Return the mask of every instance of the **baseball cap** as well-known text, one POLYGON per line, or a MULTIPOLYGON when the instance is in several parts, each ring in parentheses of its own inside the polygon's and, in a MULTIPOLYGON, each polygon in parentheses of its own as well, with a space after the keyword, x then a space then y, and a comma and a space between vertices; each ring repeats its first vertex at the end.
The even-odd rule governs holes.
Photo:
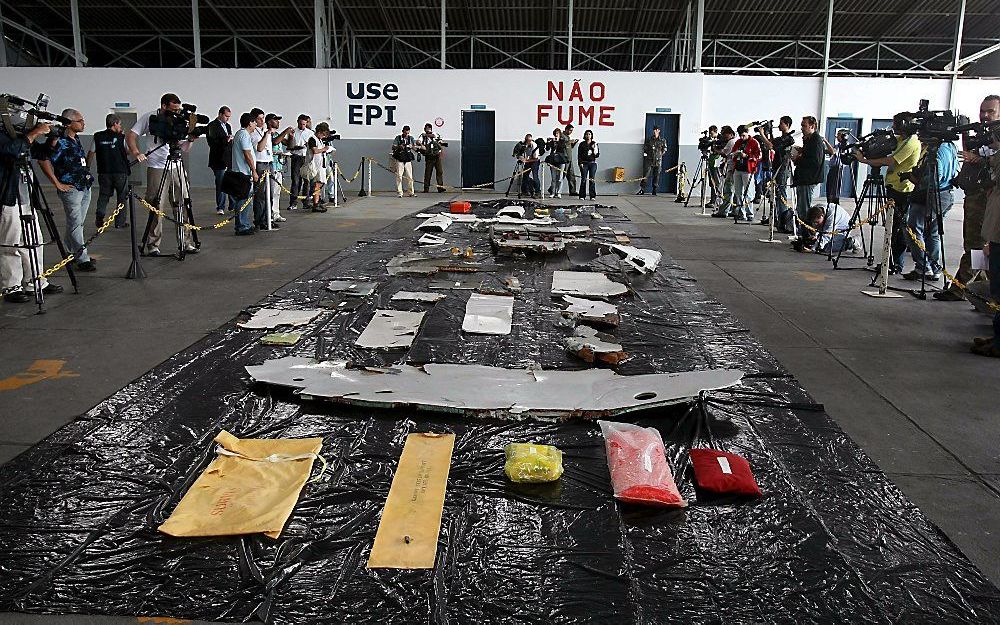
POLYGON ((281 120, 283 118, 282 117, 278 115, 273 113, 268 113, 265 118, 265 121, 277 120, 281 120))

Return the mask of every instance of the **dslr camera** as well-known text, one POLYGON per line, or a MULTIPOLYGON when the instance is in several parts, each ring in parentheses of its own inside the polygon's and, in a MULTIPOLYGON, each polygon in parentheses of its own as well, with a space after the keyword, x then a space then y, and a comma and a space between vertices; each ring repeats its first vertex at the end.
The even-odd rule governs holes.
POLYGON ((149 124, 149 130, 152 135, 167 143, 178 142, 191 137, 197 137, 207 132, 207 125, 210 121, 208 117, 196 113, 198 106, 184 102, 179 111, 159 111, 150 117, 149 124))

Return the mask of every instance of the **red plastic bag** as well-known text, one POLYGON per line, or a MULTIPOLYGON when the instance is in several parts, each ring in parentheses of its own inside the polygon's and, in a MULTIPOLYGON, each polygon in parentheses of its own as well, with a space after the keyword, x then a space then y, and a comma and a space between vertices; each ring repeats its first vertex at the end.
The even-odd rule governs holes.
POLYGON ((653 428, 644 428, 633 424, 598 421, 605 439, 608 462, 615 496, 619 501, 665 507, 686 507, 687 503, 680 494, 666 459, 664 446, 659 431, 653 428))
POLYGON ((701 489, 711 493, 722 495, 734 495, 760 497, 762 494, 754 478, 748 461, 740 455, 706 448, 692 448, 689 452, 693 468, 695 483, 701 489))

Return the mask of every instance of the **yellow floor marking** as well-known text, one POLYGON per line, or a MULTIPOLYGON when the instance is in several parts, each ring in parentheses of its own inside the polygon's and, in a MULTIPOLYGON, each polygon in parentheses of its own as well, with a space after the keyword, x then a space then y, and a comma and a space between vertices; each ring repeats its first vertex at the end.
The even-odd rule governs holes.
POLYGON ((258 258, 253 261, 242 265, 239 267, 246 269, 257 269, 275 265, 279 264, 274 259, 270 258, 258 258))
POLYGON ((827 280, 828 275, 813 272, 805 271, 797 271, 793 273, 795 273, 799 276, 806 281, 815 282, 819 282, 827 280))
POLYGON ((13 375, 5 379, 0 380, 0 392, 15 390, 25 386, 46 380, 74 377, 79 377, 78 373, 63 370, 63 366, 67 364, 65 360, 36 360, 24 371, 13 375))

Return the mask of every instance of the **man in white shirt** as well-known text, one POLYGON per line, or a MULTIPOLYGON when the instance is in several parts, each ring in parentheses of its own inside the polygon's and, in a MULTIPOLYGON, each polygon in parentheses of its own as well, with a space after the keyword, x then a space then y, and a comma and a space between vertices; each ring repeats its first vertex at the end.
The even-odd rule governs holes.
POLYGON ((273 133, 266 123, 264 111, 258 108, 253 108, 249 113, 254 117, 256 129, 250 134, 255 147, 255 155, 256 171, 261 182, 256 186, 253 205, 254 209, 254 226, 259 230, 270 230, 281 228, 276 224, 272 223, 270 213, 270 199, 273 193, 274 187, 273 181, 269 175, 273 167, 273 133))
MULTIPOLYGON (((181 161, 170 162, 170 171, 167 170, 170 148, 165 146, 165 140, 151 135, 148 155, 138 148, 138 137, 150 135, 150 117, 163 115, 166 111, 177 112, 181 111, 181 102, 176 94, 169 93, 162 95, 160 109, 143 114, 125 137, 131 157, 146 164, 147 170, 145 198, 148 203, 171 216, 179 216, 183 222, 188 219, 182 208, 178 210, 183 200, 183 187, 187 184, 181 161), (162 193, 157 197, 162 183, 162 193), (164 183, 165 172, 168 177, 164 183)), ((144 253, 148 256, 159 256, 162 236, 162 223, 159 215, 151 212, 147 223, 144 253)), ((182 226, 179 243, 187 254, 196 254, 198 250, 191 241, 190 231, 182 226)), ((191 138, 178 142, 178 147, 185 152, 190 150, 191 138)))
POLYGON ((804 228, 800 238, 793 242, 793 247, 800 252, 838 253, 842 250, 854 250, 857 246, 855 239, 847 233, 850 226, 850 213, 836 203, 829 203, 825 205, 820 204, 810 207, 807 214, 807 221, 817 232, 813 232, 804 228))
MULTIPOLYGON (((313 155, 307 153, 306 145, 310 139, 316 137, 311 127, 311 118, 305 114, 300 114, 297 119, 297 128, 292 132, 291 149, 291 190, 292 196, 289 203, 288 210, 295 210, 300 196, 309 197, 311 190, 309 180, 302 177, 300 171, 313 155)), ((305 200, 302 205, 307 205, 309 201, 305 200)))
POLYGON ((329 125, 325 122, 321 122, 316 128, 314 136, 309 139, 306 145, 307 155, 311 157, 310 168, 310 193, 313 212, 328 212, 320 201, 321 191, 328 181, 327 158, 337 151, 323 141, 330 135, 329 125))

